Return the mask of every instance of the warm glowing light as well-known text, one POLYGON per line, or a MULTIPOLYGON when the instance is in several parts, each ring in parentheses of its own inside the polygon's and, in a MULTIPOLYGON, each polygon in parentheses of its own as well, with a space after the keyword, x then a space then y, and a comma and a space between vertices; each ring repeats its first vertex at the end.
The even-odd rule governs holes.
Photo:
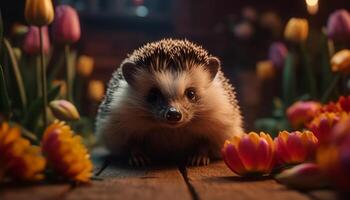
POLYGON ((315 15, 318 11, 319 7, 318 0, 306 0, 306 4, 308 13, 311 15, 315 15))
POLYGON ((318 0, 306 0, 306 4, 309 6, 314 6, 318 4, 318 0))

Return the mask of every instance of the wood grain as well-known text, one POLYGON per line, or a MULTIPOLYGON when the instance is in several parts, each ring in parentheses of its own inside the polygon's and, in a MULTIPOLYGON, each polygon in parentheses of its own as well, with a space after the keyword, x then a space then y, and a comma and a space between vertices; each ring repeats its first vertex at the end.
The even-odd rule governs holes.
POLYGON ((183 200, 191 199, 191 196, 185 183, 177 167, 171 167, 167 166, 161 167, 152 167, 137 169, 131 168, 124 163, 114 162, 102 172, 99 177, 103 178, 103 181, 95 181, 89 186, 77 188, 68 194, 66 199, 72 200, 77 199, 124 199, 165 199, 185 199, 183 200))
POLYGON ((307 200, 312 199, 307 195, 296 191, 290 190, 279 184, 271 178, 242 178, 236 175, 227 168, 223 162, 217 162, 205 167, 193 167, 187 168, 187 172, 190 184, 191 184, 198 195, 199 199, 218 199, 222 200, 229 199, 252 200, 260 199, 277 200, 307 200))

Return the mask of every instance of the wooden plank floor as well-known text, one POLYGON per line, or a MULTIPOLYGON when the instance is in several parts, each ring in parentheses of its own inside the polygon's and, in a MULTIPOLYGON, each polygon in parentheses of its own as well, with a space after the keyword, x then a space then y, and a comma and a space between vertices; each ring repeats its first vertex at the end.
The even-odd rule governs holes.
POLYGON ((1 185, 0 194, 0 200, 25 200, 29 199, 42 200, 51 200, 118 199, 167 199, 165 200, 180 199, 186 200, 195 199, 218 199, 222 200, 229 199, 255 200, 257 199, 282 200, 324 200, 339 199, 334 191, 326 190, 303 192, 289 189, 270 178, 243 178, 236 175, 228 169, 222 161, 215 162, 205 167, 189 167, 169 165, 155 166, 144 168, 130 168, 127 164, 115 161, 111 161, 111 159, 99 155, 94 157, 95 167, 95 174, 97 174, 91 184, 76 186, 67 183, 24 185, 1 185))

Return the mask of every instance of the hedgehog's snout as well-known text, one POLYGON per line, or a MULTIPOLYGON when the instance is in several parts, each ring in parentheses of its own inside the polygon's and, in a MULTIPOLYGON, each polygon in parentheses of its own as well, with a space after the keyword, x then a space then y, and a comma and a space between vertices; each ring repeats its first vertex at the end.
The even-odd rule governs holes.
POLYGON ((179 110, 174 107, 170 106, 170 108, 169 106, 164 114, 164 116, 165 120, 171 123, 175 123, 179 122, 182 118, 182 114, 179 110))

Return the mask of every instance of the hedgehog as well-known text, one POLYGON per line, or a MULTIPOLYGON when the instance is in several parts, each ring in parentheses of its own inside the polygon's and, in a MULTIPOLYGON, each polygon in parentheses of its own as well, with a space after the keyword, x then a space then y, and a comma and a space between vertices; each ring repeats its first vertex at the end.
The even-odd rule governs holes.
POLYGON ((220 159, 222 145, 226 140, 243 133, 241 113, 234 88, 222 72, 219 59, 211 55, 202 47, 187 40, 173 39, 165 39, 155 42, 149 43, 135 50, 124 59, 119 68, 113 73, 103 100, 99 107, 96 120, 96 131, 99 139, 113 155, 123 156, 129 159, 129 164, 136 166, 148 165, 152 160, 174 160, 186 162, 190 165, 208 165, 211 159, 220 159))

